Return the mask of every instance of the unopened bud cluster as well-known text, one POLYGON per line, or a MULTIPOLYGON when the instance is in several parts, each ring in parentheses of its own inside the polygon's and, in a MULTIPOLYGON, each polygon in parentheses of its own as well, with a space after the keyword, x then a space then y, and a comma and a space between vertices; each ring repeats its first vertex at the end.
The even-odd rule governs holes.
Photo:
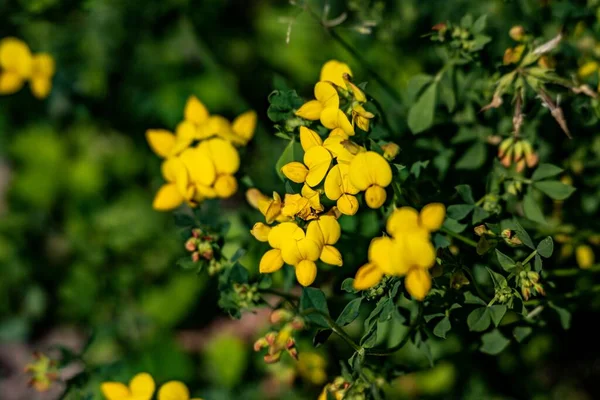
POLYGON ((260 300, 260 296, 257 284, 247 284, 233 283, 233 291, 234 295, 232 300, 235 302, 239 309, 249 309, 253 308, 258 304, 260 300))
POLYGON ((515 231, 508 229, 506 229, 501 232, 501 236, 505 243, 512 247, 514 247, 521 246, 523 243, 520 238, 516 235, 515 231))
POLYGON ((26 366, 24 370, 26 373, 30 374, 29 385, 39 392, 47 391, 51 386, 54 381, 58 380, 59 376, 58 366, 56 361, 41 353, 37 352, 33 353, 34 361, 26 366))
POLYGON ((298 331, 304 329, 305 323, 301 317, 295 315, 292 311, 282 308, 272 311, 270 318, 270 322, 274 325, 281 325, 280 331, 270 331, 264 336, 258 339, 254 344, 254 350, 258 352, 263 349, 267 349, 267 353, 264 357, 264 361, 269 364, 279 362, 284 352, 288 354, 294 359, 298 361, 298 352, 294 335, 298 331))
POLYGON ((521 288, 521 292, 524 299, 527 300, 532 296, 538 295, 546 295, 542 285, 539 282, 540 277, 539 273, 534 271, 530 271, 522 270, 517 276, 517 283, 521 288))
POLYGON ((539 160, 539 156, 535 153, 531 144, 528 140, 513 137, 509 137, 501 142, 498 149, 498 157, 502 165, 507 168, 514 164, 517 172, 523 172, 526 166, 529 168, 536 166, 539 160))
POLYGON ((507 304, 511 305, 513 300, 514 294, 512 289, 508 287, 504 287, 500 288, 497 288, 495 292, 495 297, 497 302, 501 304, 507 304))
POLYGON ((194 263, 203 263, 208 266, 208 272, 210 276, 217 274, 223 269, 224 263, 220 256, 219 247, 217 242, 218 236, 198 228, 192 229, 192 234, 185 244, 185 249, 191 253, 191 258, 194 263))
POLYGON ((388 276, 384 276, 380 282, 374 286, 370 288, 365 291, 364 296, 367 300, 371 301, 372 300, 376 300, 380 298, 387 292, 389 284, 392 278, 388 276))

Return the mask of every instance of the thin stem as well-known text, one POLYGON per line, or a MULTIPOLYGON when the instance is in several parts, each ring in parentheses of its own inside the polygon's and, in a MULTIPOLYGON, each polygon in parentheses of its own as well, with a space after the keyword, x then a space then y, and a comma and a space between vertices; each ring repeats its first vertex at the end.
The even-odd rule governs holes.
POLYGON ((446 228, 442 227, 440 231, 447 234, 447 235, 452 237, 463 242, 464 243, 476 248, 478 243, 464 236, 457 233, 451 231, 446 228))
POLYGON ((410 326, 408 330, 398 344, 390 348, 386 349, 368 349, 365 351, 365 355, 376 356, 385 356, 390 355, 394 353, 403 347, 409 340, 412 334, 417 328, 420 324, 423 312, 423 304, 419 302, 419 308, 417 316, 410 326))
POLYGON ((522 265, 526 265, 537 253, 537 250, 534 250, 526 259, 522 261, 522 265))
POLYGON ((299 297, 295 295, 290 293, 286 293, 278 290, 269 288, 264 288, 266 289, 259 289, 260 293, 276 295, 286 300, 291 301, 299 301, 299 297))
POLYGON ((596 264, 586 269, 582 269, 578 267, 550 270, 546 271, 548 276, 563 277, 575 276, 577 275, 587 273, 585 272, 591 273, 600 272, 600 264, 596 264))
POLYGON ((302 316, 306 316, 312 314, 318 314, 326 320, 328 325, 332 330, 335 333, 348 343, 356 352, 362 352, 363 350, 343 329, 343 328, 336 323, 329 315, 315 308, 308 308, 301 313, 302 316))
POLYGON ((471 282, 472 282, 475 289, 480 298, 487 302, 491 301, 491 300, 480 287, 471 271, 466 268, 461 268, 469 275, 470 281, 471 282))

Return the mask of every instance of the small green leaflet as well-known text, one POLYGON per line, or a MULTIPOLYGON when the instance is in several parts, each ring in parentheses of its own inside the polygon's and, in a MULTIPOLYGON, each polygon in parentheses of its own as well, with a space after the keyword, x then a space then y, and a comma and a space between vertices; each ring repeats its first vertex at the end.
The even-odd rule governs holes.
POLYGON ((433 124, 435 111, 437 92, 437 82, 434 82, 429 85, 419 97, 415 104, 411 108, 408 115, 408 125, 414 135, 420 133, 430 128, 433 124))

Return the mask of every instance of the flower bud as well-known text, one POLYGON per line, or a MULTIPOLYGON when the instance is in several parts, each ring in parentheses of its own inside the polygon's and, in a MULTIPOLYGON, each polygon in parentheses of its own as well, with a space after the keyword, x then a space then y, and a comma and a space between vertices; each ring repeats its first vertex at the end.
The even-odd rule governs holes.
POLYGON ((267 333, 264 338, 269 345, 273 345, 275 342, 277 338, 277 333, 273 331, 272 331, 268 333, 267 333))
POLYGON ((520 161, 523 156, 524 149, 523 146, 523 142, 521 141, 517 141, 514 146, 514 152, 513 159, 515 162, 520 161))
POLYGON ((522 26, 518 25, 512 27, 509 32, 509 35, 513 40, 521 42, 525 37, 525 30, 522 26))
POLYGON ((212 260, 214 256, 214 252, 212 248, 210 249, 208 249, 202 252, 202 257, 207 260, 212 260))
POLYGON ((514 141, 514 138, 510 137, 512 138, 508 138, 501 142, 499 146, 498 153, 498 158, 502 158, 511 147, 514 141))
POLYGON ((274 324, 285 323, 289 321, 293 318, 294 314, 290 311, 285 309, 278 309, 273 311, 270 315, 270 320, 271 324, 274 324))
POLYGON ((238 185, 236 179, 233 175, 219 175, 216 180, 214 184, 214 189, 217 196, 221 198, 228 198, 232 196, 237 190, 238 185))
POLYGON ((202 233, 202 230, 198 228, 196 228, 192 230, 192 236, 197 239, 198 238, 199 238, 202 233))
POLYGON ((474 231, 476 235, 481 237, 482 236, 488 233, 488 230, 486 226, 482 224, 483 225, 479 225, 474 228, 474 231))
POLYGON ((400 148, 397 144, 393 143, 390 143, 386 144, 381 146, 381 147, 384 151, 383 155, 386 160, 391 161, 396 157, 400 150, 400 148))
POLYGON ((290 180, 296 183, 304 183, 309 172, 307 167, 303 164, 299 162, 291 162, 281 167, 281 172, 290 180))
POLYGON ((533 287, 537 294, 544 296, 546 294, 544 289, 542 285, 538 283, 535 283, 533 287))
POLYGON ((387 197, 385 189, 377 185, 373 185, 366 189, 365 196, 365 200, 367 204, 370 208, 375 209, 380 208, 384 203, 387 197))
POLYGON ((292 329, 296 330, 300 330, 304 329, 305 325, 305 324, 304 320, 300 317, 296 317, 291 321, 291 325, 292 329))
POLYGON ((197 241, 195 238, 191 238, 187 240, 185 244, 185 249, 190 252, 192 252, 196 250, 197 246, 197 241))
POLYGON ((527 287, 523 287, 522 286, 521 291, 523 297, 526 301, 530 298, 531 292, 529 288, 527 287))
POLYGON ((260 351, 260 350, 269 346, 269 344, 265 338, 263 337, 262 337, 255 341, 255 342, 253 346, 254 351, 260 351))
POLYGON ((287 351, 291 357, 295 359, 296 360, 298 360, 298 350, 295 348, 290 348, 292 349, 288 349, 287 351))
POLYGON ((250 232, 258 241, 263 242, 267 242, 268 240, 268 236, 272 228, 260 222, 259 222, 255 224, 250 232))
POLYGON ((264 356, 264 359, 265 363, 270 364, 271 364, 275 363, 279 361, 281 357, 281 351, 279 351, 274 354, 268 354, 264 356))
POLYGON ((536 283, 538 282, 540 277, 538 272, 533 271, 528 271, 527 273, 527 277, 532 283, 536 283))
POLYGON ((463 272, 459 271, 454 273, 451 277, 450 281, 450 285, 453 289, 457 290, 466 285, 470 285, 470 282, 463 272))
POLYGON ((200 254, 196 251, 197 252, 192 253, 191 257, 193 262, 198 262, 200 258, 200 254))

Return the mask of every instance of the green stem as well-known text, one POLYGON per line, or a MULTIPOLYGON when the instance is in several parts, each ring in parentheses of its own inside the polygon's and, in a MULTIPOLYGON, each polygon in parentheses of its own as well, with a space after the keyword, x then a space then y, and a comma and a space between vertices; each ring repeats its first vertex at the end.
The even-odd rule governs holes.
POLYGON ((537 253, 537 250, 534 250, 526 259, 522 261, 522 265, 526 265, 537 253))
POLYGON ((420 324, 423 312, 423 304, 419 302, 419 308, 417 316, 414 321, 410 325, 408 330, 398 344, 390 348, 386 349, 368 349, 365 351, 365 355, 376 356, 387 356, 393 354, 403 347, 409 340, 411 335, 417 328, 420 324))
POLYGON ((308 308, 301 313, 302 316, 306 316, 312 314, 318 314, 326 320, 328 325, 334 333, 335 333, 348 343, 356 352, 362 352, 363 350, 343 329, 343 328, 336 323, 329 315, 315 308, 308 308))
POLYGON ((463 242, 464 243, 476 248, 478 243, 464 236, 457 233, 451 231, 446 228, 442 227, 440 231, 454 238, 463 242))
POLYGON ((578 267, 550 270, 546 271, 548 276, 561 277, 566 277, 579 275, 579 274, 600 272, 600 264, 596 264, 586 269, 582 269, 578 267))
POLYGON ((471 271, 466 268, 461 268, 469 275, 470 281, 473 285, 476 291, 480 298, 487 302, 491 301, 490 299, 481 288, 477 282, 474 276, 471 271))

